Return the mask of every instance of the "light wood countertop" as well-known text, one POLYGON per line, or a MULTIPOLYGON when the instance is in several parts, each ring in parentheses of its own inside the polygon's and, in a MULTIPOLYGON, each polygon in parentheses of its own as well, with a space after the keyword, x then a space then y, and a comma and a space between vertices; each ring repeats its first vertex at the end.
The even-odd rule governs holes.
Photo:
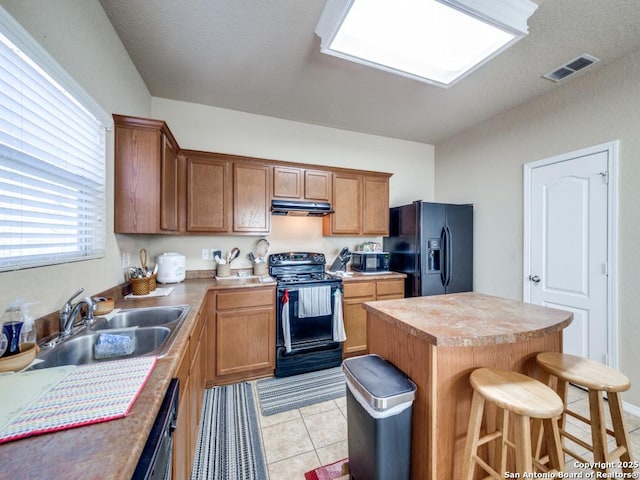
POLYGON ((474 346, 512 343, 547 335, 563 330, 571 323, 573 315, 569 312, 472 292, 463 293, 409 298, 365 303, 364 308, 390 323, 426 340, 436 346, 474 346))

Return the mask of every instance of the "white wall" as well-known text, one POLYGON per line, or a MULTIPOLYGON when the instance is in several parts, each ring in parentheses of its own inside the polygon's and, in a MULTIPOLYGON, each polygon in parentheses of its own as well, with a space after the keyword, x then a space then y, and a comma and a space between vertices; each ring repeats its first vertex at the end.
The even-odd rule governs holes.
MULTIPOLYGON (((1 0, 1 4, 75 79, 108 113, 118 112, 144 116, 150 116, 151 97, 102 8, 97 0, 1 0)), ((47 267, 0 273, 0 309, 4 310, 5 306, 17 298, 40 302, 33 309, 33 313, 38 316, 57 310, 68 297, 80 287, 84 287, 89 294, 94 294, 122 282, 120 255, 113 231, 113 131, 107 134, 106 190, 107 214, 106 222, 107 230, 106 254, 103 259, 47 267)))
POLYGON ((623 399, 640 406, 640 373, 636 367, 640 362, 640 350, 636 347, 640 334, 640 298, 638 294, 640 254, 637 244, 640 237, 640 190, 638 186, 640 177, 640 51, 559 86, 550 93, 529 102, 436 145, 436 201, 469 201, 475 204, 474 282, 477 291, 517 299, 522 298, 523 164, 589 146, 620 139, 619 203, 619 303, 620 369, 631 378, 632 390, 623 399))
MULTIPOLYGON (((166 120, 181 148, 228 153, 294 162, 388 172, 393 174, 390 180, 390 205, 399 205, 419 199, 433 200, 433 146, 424 144, 334 129, 195 104, 153 97, 152 102, 152 117, 166 120)), ((234 268, 243 268, 251 266, 246 256, 255 243, 257 237, 237 236, 148 236, 118 235, 118 241, 123 251, 136 252, 144 246, 152 257, 164 251, 177 251, 186 255, 187 270, 212 269, 213 263, 201 260, 201 249, 217 247, 225 251, 237 245, 242 255, 234 264, 234 268)), ((324 252, 330 263, 343 246, 353 247, 365 241, 381 241, 380 237, 322 237, 322 221, 318 218, 294 218, 272 217, 272 234, 268 237, 272 252, 298 250, 324 252)))

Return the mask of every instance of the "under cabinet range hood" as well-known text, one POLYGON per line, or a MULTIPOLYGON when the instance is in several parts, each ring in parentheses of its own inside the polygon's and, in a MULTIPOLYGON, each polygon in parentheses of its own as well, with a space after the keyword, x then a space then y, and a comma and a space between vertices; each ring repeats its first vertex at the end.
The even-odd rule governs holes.
POLYGON ((276 215, 301 216, 323 216, 334 213, 330 203, 326 202, 295 201, 289 200, 272 200, 271 214, 276 215))

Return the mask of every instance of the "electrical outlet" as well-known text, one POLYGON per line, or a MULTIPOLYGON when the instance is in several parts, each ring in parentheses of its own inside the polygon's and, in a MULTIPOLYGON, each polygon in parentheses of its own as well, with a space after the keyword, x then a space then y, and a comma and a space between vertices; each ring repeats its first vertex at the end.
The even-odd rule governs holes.
POLYGON ((202 251, 202 260, 210 260, 210 253, 209 249, 205 248, 203 248, 202 251))

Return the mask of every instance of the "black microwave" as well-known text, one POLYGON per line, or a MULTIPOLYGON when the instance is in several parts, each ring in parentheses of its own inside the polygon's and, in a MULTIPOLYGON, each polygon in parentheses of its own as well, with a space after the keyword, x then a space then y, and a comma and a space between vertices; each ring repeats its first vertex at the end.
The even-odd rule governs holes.
POLYGON ((390 255, 388 252, 354 252, 351 256, 352 263, 351 267, 352 271, 370 273, 389 271, 390 255))

